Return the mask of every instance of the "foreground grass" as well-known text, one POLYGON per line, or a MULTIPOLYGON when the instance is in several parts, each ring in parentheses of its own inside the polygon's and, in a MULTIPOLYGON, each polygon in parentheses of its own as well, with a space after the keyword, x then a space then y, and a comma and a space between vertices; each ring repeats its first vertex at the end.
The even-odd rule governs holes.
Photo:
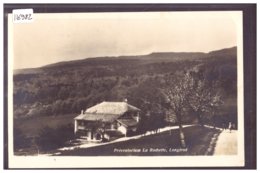
POLYGON ((180 148, 179 136, 178 129, 170 131, 165 132, 143 137, 142 138, 110 144, 89 148, 80 148, 73 150, 67 151, 63 151, 58 155, 66 155, 70 156, 74 155, 79 156, 124 156, 128 155, 129 156, 133 155, 140 156, 147 156, 166 155, 164 156, 171 155, 199 155, 212 154, 207 152, 209 145, 214 134, 219 134, 219 130, 210 129, 205 127, 194 126, 190 127, 184 128, 185 138, 186 138, 187 148, 183 149, 180 148))

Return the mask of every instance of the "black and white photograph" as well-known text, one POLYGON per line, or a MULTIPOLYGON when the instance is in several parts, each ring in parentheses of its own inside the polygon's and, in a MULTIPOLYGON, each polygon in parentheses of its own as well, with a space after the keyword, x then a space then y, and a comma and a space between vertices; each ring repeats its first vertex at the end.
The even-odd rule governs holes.
POLYGON ((117 12, 39 13, 28 10, 15 10, 7 16, 8 34, 8 160, 10 168, 24 168, 119 167, 139 167, 226 166, 245 166, 244 134, 244 117, 243 46, 243 11, 167 11, 145 12, 117 12), (99 165, 95 159, 100 160, 99 165))

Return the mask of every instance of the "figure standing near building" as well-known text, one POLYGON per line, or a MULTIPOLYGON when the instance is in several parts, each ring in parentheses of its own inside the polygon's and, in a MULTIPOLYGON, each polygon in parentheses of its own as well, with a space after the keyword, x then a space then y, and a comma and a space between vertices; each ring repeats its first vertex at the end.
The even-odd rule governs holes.
POLYGON ((228 128, 230 133, 231 133, 232 127, 232 123, 230 121, 229 124, 228 128))

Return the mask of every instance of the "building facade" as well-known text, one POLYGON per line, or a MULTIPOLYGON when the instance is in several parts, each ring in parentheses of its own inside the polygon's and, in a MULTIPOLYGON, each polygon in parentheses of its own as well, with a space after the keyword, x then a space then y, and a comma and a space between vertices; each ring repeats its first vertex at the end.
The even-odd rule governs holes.
POLYGON ((114 138, 131 135, 137 131, 137 127, 140 120, 140 109, 125 102, 102 102, 81 112, 81 114, 74 118, 74 130, 75 134, 78 134, 85 137, 89 140, 100 140, 102 139, 111 140, 114 138))

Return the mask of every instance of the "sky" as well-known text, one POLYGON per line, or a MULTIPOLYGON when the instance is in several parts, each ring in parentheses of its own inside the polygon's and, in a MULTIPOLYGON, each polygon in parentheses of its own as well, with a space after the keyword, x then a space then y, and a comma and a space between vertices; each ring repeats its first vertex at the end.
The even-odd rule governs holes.
POLYGON ((34 14, 34 20, 32 23, 22 24, 13 23, 10 19, 8 23, 8 37, 12 44, 11 48, 13 57, 13 68, 16 69, 38 67, 53 63, 87 58, 92 57, 130 55, 138 55, 149 54, 153 52, 209 52, 209 51, 232 47, 237 45, 237 35, 238 19, 242 15, 237 12, 138 12, 126 13, 78 13, 70 14, 66 13, 60 14, 34 14))

